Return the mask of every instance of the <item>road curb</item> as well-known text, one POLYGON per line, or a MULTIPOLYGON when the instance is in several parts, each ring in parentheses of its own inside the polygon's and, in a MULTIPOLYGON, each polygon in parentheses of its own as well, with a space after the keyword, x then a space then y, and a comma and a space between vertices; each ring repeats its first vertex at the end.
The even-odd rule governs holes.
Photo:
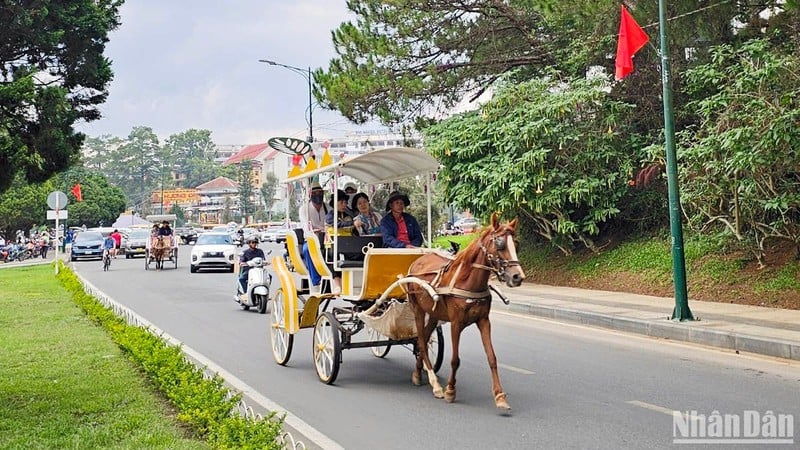
POLYGON ((800 361, 800 344, 775 338, 769 338, 741 333, 700 328, 699 322, 673 322, 666 316, 662 319, 645 320, 560 307, 513 302, 507 306, 500 306, 498 309, 565 322, 610 329, 652 337, 687 342, 720 348, 800 361))

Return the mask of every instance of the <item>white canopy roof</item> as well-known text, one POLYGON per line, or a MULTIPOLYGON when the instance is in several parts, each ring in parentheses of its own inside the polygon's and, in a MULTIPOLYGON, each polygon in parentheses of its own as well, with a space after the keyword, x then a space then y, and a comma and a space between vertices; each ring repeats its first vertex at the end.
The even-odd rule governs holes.
POLYGON ((341 175, 350 176, 362 182, 369 184, 383 183, 438 171, 440 163, 425 151, 417 148, 399 147, 394 147, 375 150, 364 154, 344 158, 336 163, 325 166, 285 179, 286 183, 303 180, 321 173, 328 172, 338 169, 341 175))

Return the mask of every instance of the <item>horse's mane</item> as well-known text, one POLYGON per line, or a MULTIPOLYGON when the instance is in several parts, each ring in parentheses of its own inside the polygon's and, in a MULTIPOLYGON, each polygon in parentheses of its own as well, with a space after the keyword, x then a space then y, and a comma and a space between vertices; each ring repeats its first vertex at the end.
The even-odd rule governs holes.
MULTIPOLYGON (((479 237, 471 242, 464 250, 457 253, 453 261, 453 266, 464 265, 467 270, 462 270, 457 281, 464 281, 470 277, 472 271, 470 266, 480 257, 481 249, 481 245, 493 230, 492 226, 490 225, 482 230, 479 237)), ((504 227, 506 225, 501 225, 500 228, 504 227)))

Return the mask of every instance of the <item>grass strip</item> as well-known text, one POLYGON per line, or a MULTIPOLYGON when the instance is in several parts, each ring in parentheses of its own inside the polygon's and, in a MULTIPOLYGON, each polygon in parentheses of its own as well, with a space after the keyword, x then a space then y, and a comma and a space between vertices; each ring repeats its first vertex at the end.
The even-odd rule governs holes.
POLYGON ((71 295, 53 275, 53 266, 45 265, 0 270, 0 409, 0 448, 9 449, 63 448, 190 449, 210 448, 205 441, 194 436, 187 427, 177 421, 171 407, 110 339, 104 329, 91 323, 70 299, 71 295))

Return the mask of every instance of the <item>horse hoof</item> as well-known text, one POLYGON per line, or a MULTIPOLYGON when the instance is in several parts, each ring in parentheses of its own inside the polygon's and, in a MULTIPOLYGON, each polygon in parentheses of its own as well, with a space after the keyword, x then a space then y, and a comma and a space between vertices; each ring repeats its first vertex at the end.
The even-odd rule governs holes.
POLYGON ((421 384, 420 376, 418 373, 414 372, 412 374, 411 380, 413 385, 418 386, 422 385, 421 384))
POLYGON ((456 395, 456 391, 453 389, 447 389, 445 392, 445 401, 449 403, 453 403, 455 401, 456 395))
POLYGON ((432 391, 435 398, 440 399, 444 398, 444 395, 441 389, 436 389, 432 391))
POLYGON ((506 394, 501 392, 495 396, 495 401, 497 409, 506 410, 511 410, 511 408, 507 401, 506 396, 507 398, 506 394))

